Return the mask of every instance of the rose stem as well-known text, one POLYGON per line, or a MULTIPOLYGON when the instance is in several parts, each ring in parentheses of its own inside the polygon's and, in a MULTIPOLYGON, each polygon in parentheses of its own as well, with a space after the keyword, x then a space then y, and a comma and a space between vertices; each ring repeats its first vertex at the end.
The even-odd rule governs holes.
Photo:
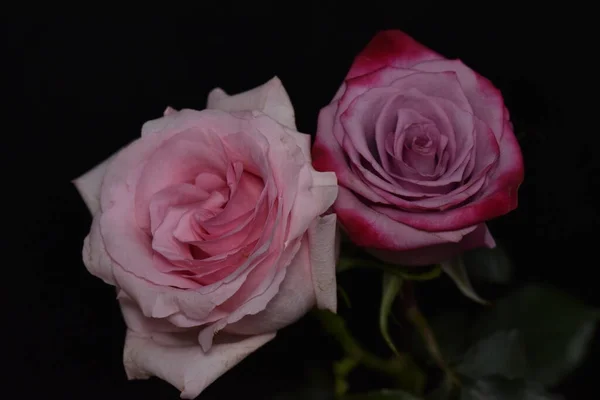
POLYGON ((382 359, 365 350, 349 332, 343 319, 337 315, 320 311, 315 312, 319 318, 326 331, 336 339, 346 354, 346 358, 354 361, 349 364, 354 366, 361 364, 368 368, 385 374, 395 379, 398 385, 406 390, 410 390, 417 394, 422 394, 424 387, 425 379, 425 375, 408 354, 401 354, 390 359, 382 359))
POLYGON ((461 387, 460 380, 451 368, 447 364, 442 354, 432 329, 418 307, 414 293, 414 282, 406 281, 402 290, 402 297, 406 311, 406 315, 409 321, 415 326, 425 345, 427 350, 440 369, 445 373, 447 382, 453 387, 461 387))

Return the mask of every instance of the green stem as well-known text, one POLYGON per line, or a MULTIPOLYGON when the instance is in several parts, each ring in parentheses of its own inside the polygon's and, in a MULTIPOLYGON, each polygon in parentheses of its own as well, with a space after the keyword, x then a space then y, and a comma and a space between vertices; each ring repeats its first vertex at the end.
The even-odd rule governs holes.
POLYGON ((417 394, 422 394, 424 388, 425 376, 422 371, 408 354, 400 354, 390 359, 383 359, 376 356, 363 348, 353 336, 349 332, 342 318, 334 314, 321 311, 317 311, 316 314, 319 318, 326 331, 336 339, 345 353, 347 359, 352 359, 355 365, 361 364, 366 367, 384 374, 395 380, 399 387, 417 394))
POLYGON ((418 307, 414 295, 414 291, 412 285, 408 284, 404 288, 402 293, 406 310, 407 319, 414 325, 422 339, 429 353, 440 369, 442 369, 446 377, 446 381, 450 388, 455 387, 460 387, 461 383, 459 378, 449 366, 445 360, 435 337, 434 333, 426 319, 418 307))

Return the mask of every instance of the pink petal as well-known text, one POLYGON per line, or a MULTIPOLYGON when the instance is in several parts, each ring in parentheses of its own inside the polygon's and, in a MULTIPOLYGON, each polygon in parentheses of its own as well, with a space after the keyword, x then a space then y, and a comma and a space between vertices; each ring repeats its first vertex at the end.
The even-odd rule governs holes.
MULTIPOLYGON (((194 209, 187 206, 178 206, 169 208, 164 219, 155 231, 152 237, 152 249, 162 255, 169 260, 183 260, 192 258, 190 251, 189 246, 176 238, 173 234, 174 230, 180 225, 183 219, 188 220, 193 218, 194 209)), ((149 268, 146 264, 145 268, 149 268)))
POLYGON ((135 188, 136 219, 141 228, 149 230, 150 224, 149 205, 153 195, 170 186, 192 182, 200 172, 210 172, 214 173, 226 170, 226 158, 220 139, 207 129, 197 128, 185 131, 164 142, 147 160, 135 188))
POLYGON ((477 199, 466 205, 450 210, 419 214, 403 213, 399 210, 393 210, 395 219, 401 219, 405 223, 416 228, 432 232, 442 232, 460 229, 470 226, 476 225, 509 212, 517 207, 518 195, 518 189, 523 180, 524 175, 522 154, 517 141, 513 134, 508 121, 505 121, 505 132, 499 145, 500 151, 499 158, 493 170, 489 174, 485 185, 480 191, 477 199))
MULTIPOLYGON (((315 303, 315 293, 311 273, 311 250, 308 237, 305 237, 292 262, 287 267, 285 277, 279 287, 278 292, 268 303, 265 309, 255 314, 246 315, 238 321, 225 327, 225 332, 241 334, 260 334, 276 331, 295 322, 310 310, 315 303)), ((335 264, 329 265, 335 271, 335 264)))
POLYGON ((177 110, 169 106, 164 110, 163 115, 163 116, 167 116, 173 114, 177 112, 177 110))
MULTIPOLYGON (((172 324, 166 319, 153 318, 149 318, 143 315, 137 304, 128 296, 122 292, 118 296, 120 307, 125 321, 128 328, 139 334, 150 335, 164 333, 185 332, 189 330, 189 329, 179 327, 172 324)), ((198 321, 195 325, 199 325, 198 321)))
POLYGON ((247 111, 256 110, 260 111, 274 119, 281 124, 295 130, 296 129, 294 113, 293 107, 288 95, 279 78, 275 77, 266 83, 248 91, 231 96, 227 95, 222 89, 217 88, 209 93, 207 104, 207 109, 219 109, 225 111, 247 111))
POLYGON ((500 91, 487 79, 478 74, 459 60, 438 60, 430 62, 424 62, 414 66, 413 68, 420 71, 433 72, 438 72, 451 71, 456 73, 459 82, 463 90, 473 109, 473 113, 491 127, 498 139, 500 139, 502 135, 504 119, 508 119, 508 114, 504 106, 504 102, 500 91))
POLYGON ((227 342, 216 344, 209 352, 205 352, 198 346, 167 346, 159 344, 150 338, 141 336, 129 330, 126 337, 123 358, 124 365, 129 379, 145 379, 151 376, 156 376, 168 382, 181 391, 181 398, 192 399, 199 395, 203 390, 222 375, 249 355, 275 337, 275 333, 236 339, 236 341, 227 342))
POLYGON ((170 186, 156 193, 151 197, 149 206, 150 222, 150 230, 153 235, 159 226, 163 221, 170 207, 195 203, 205 199, 209 197, 209 192, 205 190, 200 189, 194 185, 186 183, 170 186))
POLYGON ((123 204, 119 207, 113 207, 101 215, 100 222, 100 228, 105 249, 115 263, 137 277, 159 285, 166 285, 181 288, 195 288, 197 284, 187 279, 164 273, 154 267, 154 259, 151 238, 144 232, 138 228, 134 220, 132 209, 123 204))
POLYGON ((374 210, 357 199, 353 193, 340 186, 338 198, 334 207, 335 211, 340 222, 354 243, 360 246, 370 248, 399 251, 410 250, 450 242, 459 242, 463 236, 475 229, 474 227, 462 231, 444 232, 431 232, 423 231, 393 220, 385 215, 374 210))
POLYGON ((355 192, 372 201, 387 203, 382 197, 374 193, 368 185, 355 175, 347 163, 344 152, 340 145, 331 133, 337 108, 337 103, 332 103, 324 108, 320 111, 315 142, 312 149, 313 167, 318 171, 330 171, 335 172, 340 186, 344 186, 350 188, 355 192))
POLYGON ((481 224, 474 230, 468 234, 458 243, 444 243, 440 244, 407 251, 375 250, 369 252, 385 262, 408 266, 418 266, 436 264, 456 256, 465 251, 481 247, 495 247, 495 243, 490 233, 485 224, 481 224))
POLYGON ((300 173, 298 179, 298 192, 290 215, 289 230, 286 240, 293 240, 304 234, 309 227, 316 218, 327 211, 335 201, 338 189, 337 180, 334 173, 328 172, 317 172, 307 163, 300 173))
POLYGON ((286 276, 288 267, 300 249, 301 241, 297 240, 290 244, 283 252, 275 250, 256 267, 248 277, 242 287, 226 302, 222 304, 220 308, 230 312, 229 316, 203 329, 200 333, 198 338, 201 346, 206 352, 211 348, 215 334, 230 325, 237 322, 247 315, 253 315, 265 310, 272 299, 279 293, 282 282, 286 276))
POLYGON ((91 274, 101 279, 106 283, 112 285, 116 285, 115 279, 113 275, 113 263, 110 256, 107 253, 105 249, 100 230, 100 214, 97 214, 93 219, 90 231, 84 240, 82 252, 83 263, 91 274))
POLYGON ((393 66, 399 68, 410 68, 416 64, 429 60, 434 60, 443 59, 443 57, 419 43, 403 32, 398 30, 386 30, 378 33, 375 36, 359 54, 355 59, 347 76, 348 79, 363 75, 386 66, 393 66))
POLYGON ((316 304, 319 309, 327 309, 333 312, 337 311, 337 290, 335 270, 337 262, 338 250, 339 245, 337 227, 337 218, 335 214, 329 214, 316 220, 308 232, 308 236, 310 247, 310 259, 313 285, 316 298, 316 304))
POLYGON ((117 153, 115 153, 101 163, 96 166, 79 177, 72 181, 92 215, 94 215, 100 208, 100 195, 102 182, 108 166, 117 153))

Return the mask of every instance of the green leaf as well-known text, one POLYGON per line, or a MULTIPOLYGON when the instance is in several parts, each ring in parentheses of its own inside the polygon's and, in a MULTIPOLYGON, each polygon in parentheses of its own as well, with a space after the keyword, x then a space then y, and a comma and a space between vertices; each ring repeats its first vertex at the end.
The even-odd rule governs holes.
POLYGON ((473 278, 484 282, 501 284, 505 284, 510 281, 512 273, 512 264, 507 254, 501 246, 497 246, 494 248, 479 248, 465 252, 462 256, 469 276, 473 278))
POLYGON ((392 351, 398 356, 398 351, 389 334, 388 323, 391 310, 394 301, 400 291, 402 284, 402 280, 396 275, 391 275, 386 272, 383 276, 383 286, 381 303, 379 317, 379 325, 380 331, 384 339, 392 351))
POLYGON ((511 379, 520 378, 525 377, 527 368, 523 338, 517 329, 508 331, 499 331, 490 336, 485 338, 478 342, 467 351, 462 361, 456 368, 456 372, 473 379, 478 379, 496 375, 511 379))
POLYGON ((496 378, 492 378, 479 380, 465 386, 461 391, 460 400, 561 400, 562 397, 545 392, 542 387, 533 383, 520 380, 511 380, 503 378, 496 378))
POLYGON ((527 379, 546 385, 553 385, 557 383, 580 364, 586 353, 598 320, 596 312, 565 293, 553 288, 538 286, 530 286, 521 289, 498 301, 491 310, 483 315, 473 328, 473 337, 480 339, 491 335, 498 331, 516 329, 522 334, 528 366, 527 379))
POLYGON ((362 394, 349 395, 342 397, 342 400, 422 400, 422 398, 401 390, 385 390, 384 390, 362 394))
POLYGON ((453 259, 442 263, 441 267, 452 279, 463 294, 474 301, 487 306, 489 303, 477 294, 472 286, 464 264, 461 257, 457 257, 453 259))

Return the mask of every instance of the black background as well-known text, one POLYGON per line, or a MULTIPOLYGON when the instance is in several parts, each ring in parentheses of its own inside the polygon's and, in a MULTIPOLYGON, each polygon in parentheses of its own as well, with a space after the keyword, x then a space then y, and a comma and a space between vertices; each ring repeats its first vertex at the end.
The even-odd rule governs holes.
MULTIPOLYGON (((520 206, 516 211, 491 223, 492 233, 508 247, 521 281, 535 280, 555 284, 595 306, 600 306, 596 280, 592 278, 597 269, 597 202, 599 162, 593 155, 598 128, 594 124, 594 71, 581 10, 573 18, 562 8, 526 9, 483 4, 478 7, 417 2, 411 4, 370 1, 337 6, 332 2, 299 2, 272 7, 221 2, 189 9, 163 4, 150 16, 140 11, 126 15, 110 11, 111 18, 100 18, 94 10, 38 10, 37 16, 19 13, 1 23, 7 45, 3 57, 8 90, 3 93, 11 103, 2 136, 2 155, 6 208, 3 234, 5 286, 5 330, 10 336, 3 344, 16 382, 8 383, 21 398, 98 399, 177 399, 177 390, 158 380, 127 382, 121 363, 124 328, 112 289, 87 273, 79 253, 92 218, 69 182, 139 135, 142 122, 160 116, 166 106, 203 109, 208 91, 218 85, 233 94, 256 86, 277 75, 283 82, 294 104, 299 131, 314 133, 318 111, 332 99, 353 58, 379 29, 399 28, 448 58, 459 58, 501 88, 523 148, 527 178, 520 191, 520 206)), ((207 389, 201 398, 226 399, 242 396, 270 399, 305 390, 307 382, 313 381, 304 364, 325 365, 335 352, 313 323, 305 320, 256 353, 207 389)), ((600 365, 598 338, 586 363, 558 389, 569 398, 596 398, 587 388, 600 365)), ((366 293, 380 289, 365 284, 366 293)))

